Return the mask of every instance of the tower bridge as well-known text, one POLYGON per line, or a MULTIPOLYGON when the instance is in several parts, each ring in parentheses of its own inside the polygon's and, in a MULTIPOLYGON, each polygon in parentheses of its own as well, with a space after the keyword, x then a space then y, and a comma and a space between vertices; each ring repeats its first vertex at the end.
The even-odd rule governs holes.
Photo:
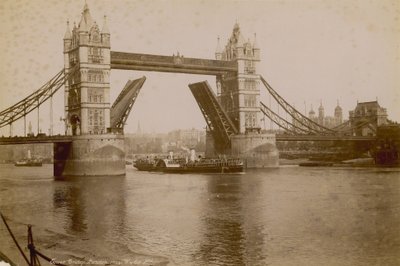
MULTIPOLYGON (((110 101, 110 78, 111 70, 134 70, 209 75, 216 76, 216 94, 207 82, 191 83, 189 87, 198 104, 207 124, 207 155, 229 154, 243 158, 249 167, 263 167, 278 166, 278 152, 275 145, 276 140, 315 140, 319 141, 341 139, 356 141, 372 140, 373 136, 363 138, 350 136, 354 129, 346 125, 333 129, 327 128, 299 112, 274 90, 258 72, 258 67, 260 60, 260 51, 255 34, 253 41, 245 40, 237 22, 226 45, 222 49, 219 40, 214 59, 191 58, 178 54, 170 56, 111 51, 111 35, 105 18, 101 29, 91 16, 89 8, 85 3, 79 24, 70 29, 69 22, 63 39, 64 49, 64 69, 38 90, 14 105, 0 112, 0 127, 10 126, 19 119, 23 119, 26 127, 25 116, 50 99, 64 85, 65 136, 32 137, 18 138, 1 138, 0 144, 37 143, 49 142, 54 143, 54 175, 119 175, 125 173, 125 163, 123 129, 130 112, 145 82, 145 77, 128 82, 112 105, 110 101), (292 119, 291 122, 260 101, 260 92, 263 87, 292 119), (284 135, 267 134, 261 131, 260 120, 264 115, 285 131, 284 135)), ((368 125, 373 124, 371 120, 362 120, 368 125)), ((357 127, 365 125, 357 122, 357 127)))

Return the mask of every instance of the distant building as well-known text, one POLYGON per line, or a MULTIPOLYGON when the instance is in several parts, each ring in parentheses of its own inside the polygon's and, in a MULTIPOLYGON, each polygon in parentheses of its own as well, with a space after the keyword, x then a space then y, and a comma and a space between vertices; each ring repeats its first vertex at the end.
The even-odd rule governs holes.
POLYGON ((324 119, 325 119, 324 114, 324 108, 322 104, 322 102, 321 100, 320 107, 318 109, 318 124, 322 125, 326 124, 323 122, 325 122, 324 119))
POLYGON ((377 101, 372 101, 368 102, 364 102, 358 103, 354 110, 349 112, 350 125, 353 130, 352 134, 356 136, 376 136, 377 128, 380 126, 388 124, 386 108, 380 107, 377 101))
POLYGON ((316 116, 316 114, 311 105, 311 109, 309 112, 309 119, 325 127, 329 128, 333 128, 343 123, 343 114, 342 109, 339 105, 339 102, 338 102, 334 112, 334 116, 325 116, 324 108, 321 101, 319 108, 318 109, 318 116, 316 116))
POLYGON ((138 128, 136 133, 125 133, 125 146, 126 154, 130 155, 133 154, 158 153, 172 151, 176 152, 187 151, 193 147, 196 151, 204 152, 205 148, 205 130, 189 129, 182 130, 182 129, 172 131, 168 133, 143 133, 140 128, 140 124, 138 124, 138 128))
POLYGON ((193 129, 189 129, 183 130, 182 129, 173 131, 168 133, 168 137, 169 141, 173 141, 178 143, 182 146, 186 147, 191 148, 195 146, 199 143, 201 142, 205 142, 205 131, 192 128, 193 129))
POLYGON ((342 124, 343 122, 343 114, 342 109, 339 105, 339 101, 338 100, 337 105, 335 108, 334 114, 335 124, 338 125, 342 124))

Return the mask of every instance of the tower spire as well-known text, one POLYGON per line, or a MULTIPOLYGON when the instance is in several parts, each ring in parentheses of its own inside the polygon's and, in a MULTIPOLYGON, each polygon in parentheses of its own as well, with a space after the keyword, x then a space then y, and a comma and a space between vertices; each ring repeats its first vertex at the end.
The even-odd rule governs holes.
POLYGON ((220 40, 220 36, 217 37, 217 42, 216 53, 221 53, 220 40))
POLYGON ((324 108, 322 104, 322 100, 321 98, 320 103, 319 109, 322 109, 323 111, 324 108))
POLYGON ((93 24, 93 19, 92 19, 88 5, 85 0, 85 4, 83 8, 82 14, 82 18, 84 21, 86 25, 87 29, 87 31, 88 29, 89 31, 93 24))
POLYGON ((108 16, 104 15, 104 21, 102 30, 102 34, 110 34, 110 33, 107 23, 107 17, 108 16))
POLYGON ((67 28, 64 36, 64 40, 68 40, 72 38, 71 33, 69 26, 69 20, 67 20, 67 28))
POLYGON ((85 0, 85 2, 83 10, 85 12, 87 10, 89 10, 87 3, 87 1, 85 0))
POLYGON ((81 20, 79 24, 79 32, 83 32, 88 31, 88 28, 84 17, 84 13, 82 12, 81 20))
POLYGON ((220 38, 218 35, 217 41, 217 45, 215 53, 215 58, 218 60, 222 60, 222 51, 220 45, 220 38))
POLYGON ((254 33, 254 36, 253 49, 259 49, 258 43, 257 42, 256 33, 254 33))

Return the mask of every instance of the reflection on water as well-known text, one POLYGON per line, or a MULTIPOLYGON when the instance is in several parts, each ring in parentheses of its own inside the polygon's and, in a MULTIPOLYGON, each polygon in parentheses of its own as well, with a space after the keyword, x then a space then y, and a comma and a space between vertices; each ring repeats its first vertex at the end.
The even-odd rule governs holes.
MULTIPOLYGON (((26 224, 33 224, 35 242, 38 247, 52 258, 61 259, 118 261, 124 264, 139 265, 343 265, 400 265, 400 169, 301 168, 293 167, 248 172, 244 174, 212 175, 187 175, 139 172, 129 167, 126 177, 97 177, 71 178, 61 181, 53 181, 51 166, 27 170, 8 165, 0 165, 0 208, 5 215, 11 218, 10 224, 21 244, 26 245, 26 224)), ((22 263, 3 225, 0 225, 0 250, 17 262, 22 263)))
POLYGON ((78 233, 106 235, 110 229, 115 230, 121 230, 125 220, 125 177, 101 177, 69 178, 62 181, 56 181, 53 197, 53 208, 55 212, 60 212, 66 214, 66 222, 64 229, 69 233, 73 234, 78 233), (109 223, 113 223, 111 228, 105 226, 109 223))
POLYGON ((200 242, 201 244, 197 256, 200 256, 201 262, 208 265, 212 264, 229 265, 227 264, 244 265, 244 242, 245 238, 243 228, 243 213, 241 201, 242 197, 241 184, 240 176, 234 175, 221 175, 208 179, 207 186, 209 198, 206 203, 205 211, 202 215, 201 219, 204 224, 205 229, 200 242))
POLYGON ((54 211, 59 211, 59 209, 65 209, 67 212, 68 219, 66 219, 68 226, 64 227, 66 231, 71 233, 78 232, 85 232, 87 228, 86 219, 83 211, 85 207, 85 204, 82 200, 81 188, 75 185, 71 185, 66 187, 57 187, 54 192, 53 199, 54 207, 54 211))

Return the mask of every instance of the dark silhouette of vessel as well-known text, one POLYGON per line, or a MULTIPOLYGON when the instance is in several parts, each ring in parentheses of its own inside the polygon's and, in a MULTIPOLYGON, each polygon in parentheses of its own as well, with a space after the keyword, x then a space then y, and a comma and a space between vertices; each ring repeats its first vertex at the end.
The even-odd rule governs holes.
POLYGON ((149 158, 137 160, 134 164, 134 167, 141 171, 155 171, 169 173, 228 173, 243 172, 244 166, 242 160, 235 158, 201 158, 197 160, 177 159, 173 159, 169 158, 165 159, 147 159, 149 158))

